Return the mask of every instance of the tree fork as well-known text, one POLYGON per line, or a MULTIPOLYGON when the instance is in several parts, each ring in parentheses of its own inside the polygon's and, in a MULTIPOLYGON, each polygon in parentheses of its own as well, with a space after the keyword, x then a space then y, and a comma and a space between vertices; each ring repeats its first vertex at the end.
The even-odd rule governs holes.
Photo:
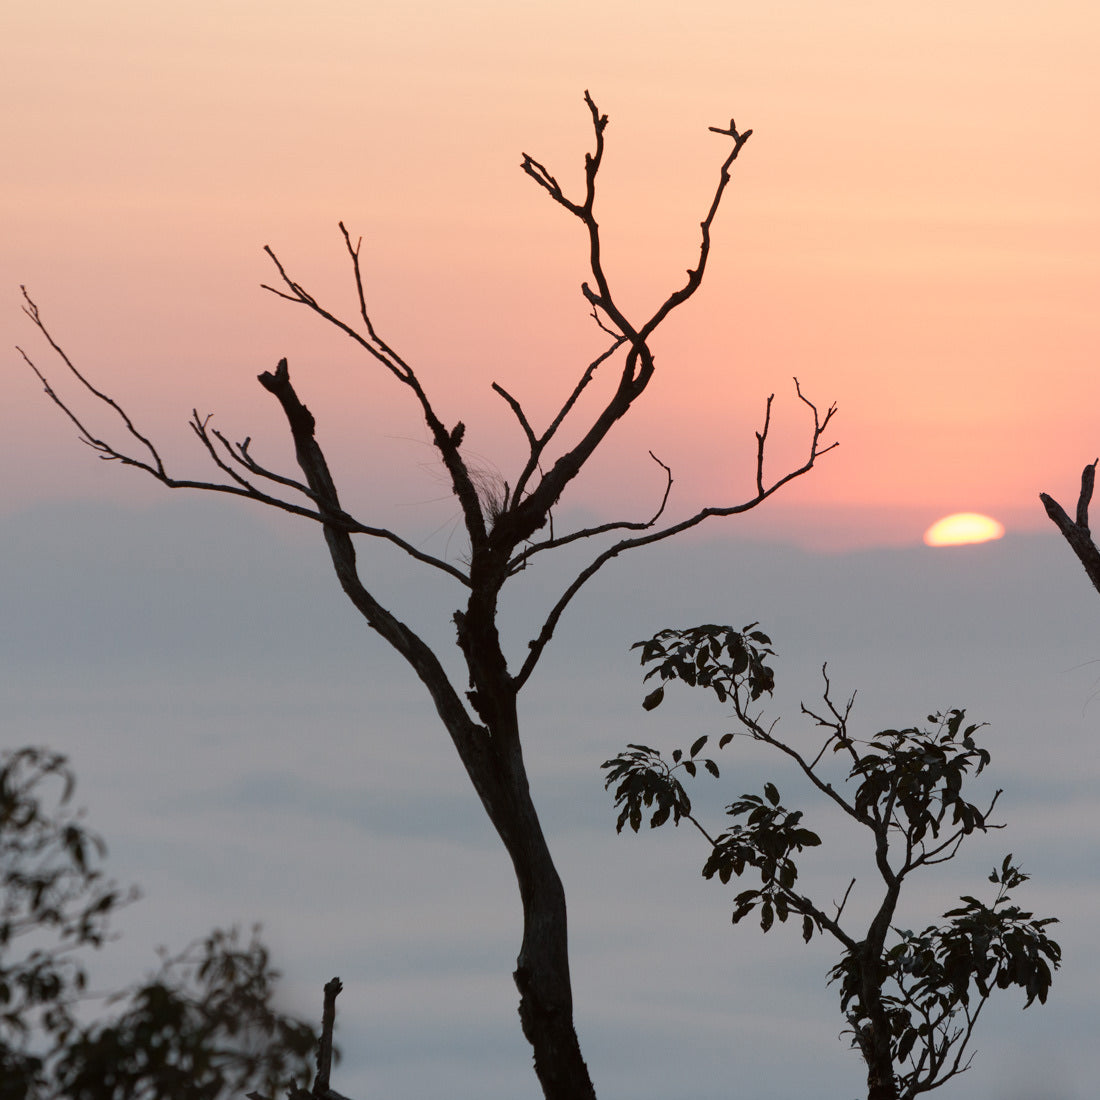
POLYGON ((1040 493, 1040 498, 1049 517, 1055 524, 1080 561, 1094 587, 1100 592, 1100 550, 1092 538, 1088 518, 1088 509, 1093 493, 1098 459, 1084 467, 1081 477, 1081 486, 1076 511, 1076 519, 1071 519, 1063 507, 1046 493, 1040 493))
MULTIPOLYGON (((520 994, 519 1014, 523 1031, 534 1052, 535 1070, 547 1100, 596 1100, 573 1022, 565 893, 532 801, 520 743, 515 686, 509 674, 495 625, 496 593, 500 583, 499 571, 483 565, 488 548, 478 547, 471 572, 472 588, 468 614, 456 613, 455 620, 471 679, 470 702, 487 727, 475 727, 462 707, 439 705, 456 701, 435 662, 426 660, 402 625, 375 603, 358 578, 351 536, 335 522, 324 525, 324 534, 341 585, 368 622, 404 655, 437 698, 437 707, 489 817, 511 857, 523 908, 523 937, 514 978, 520 994)), ((341 513, 336 488, 315 435, 315 419, 295 393, 285 358, 274 371, 258 376, 262 385, 280 401, 294 440, 297 460, 319 505, 336 517, 341 513)))

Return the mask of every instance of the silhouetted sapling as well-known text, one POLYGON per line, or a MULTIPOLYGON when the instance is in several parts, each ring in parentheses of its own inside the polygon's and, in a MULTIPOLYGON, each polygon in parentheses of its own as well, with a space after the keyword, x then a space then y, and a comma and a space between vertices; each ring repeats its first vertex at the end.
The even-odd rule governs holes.
MULTIPOLYGON (((735 924, 756 910, 763 932, 795 915, 807 943, 816 932, 833 936, 843 951, 831 972, 854 1045, 867 1064, 868 1100, 906 1100, 934 1088, 968 1069, 967 1047, 979 1015, 995 988, 1021 987, 1028 1004, 1045 1001, 1061 951, 1045 932, 1055 918, 1038 919, 1012 902, 1010 894, 1027 879, 1009 854, 988 878, 997 887, 989 903, 968 895, 943 915, 943 922, 915 933, 896 925, 902 888, 913 872, 953 859, 967 835, 1001 827, 988 822, 1000 790, 983 809, 963 797, 964 782, 987 767, 991 754, 975 742, 980 726, 967 724, 962 709, 928 716, 929 728, 888 729, 859 740, 849 726, 854 695, 842 709, 833 705, 825 675, 824 714, 801 708, 827 734, 812 756, 774 735, 775 723, 764 725, 758 701, 774 687, 771 640, 753 623, 739 631, 727 626, 704 625, 684 630, 667 629, 633 647, 641 649, 641 661, 661 682, 643 701, 647 711, 660 706, 669 680, 713 690, 719 701, 732 706, 739 734, 769 745, 789 758, 813 787, 870 833, 872 861, 882 889, 870 923, 856 932, 843 916, 855 878, 830 912, 800 887, 796 855, 822 842, 803 822, 803 812, 784 807, 776 784, 765 782, 762 794, 744 794, 726 808, 730 821, 720 833, 706 828, 695 815, 680 776, 696 778, 700 767, 717 779, 721 773, 715 759, 700 755, 710 739, 704 735, 666 760, 660 751, 638 743, 604 764, 606 789, 614 788, 618 831, 628 824, 636 833, 647 815, 651 827, 688 820, 708 842, 702 875, 725 883, 749 873, 760 883, 734 896, 732 918, 735 924)), ((721 750, 736 734, 728 731, 717 742, 721 750)))

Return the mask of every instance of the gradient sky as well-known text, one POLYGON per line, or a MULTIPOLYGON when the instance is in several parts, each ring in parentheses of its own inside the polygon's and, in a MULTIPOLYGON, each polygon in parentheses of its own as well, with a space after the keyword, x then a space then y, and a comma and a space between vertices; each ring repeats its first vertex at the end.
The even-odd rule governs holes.
MULTIPOLYGON (((1093 934, 1098 919, 1096 753, 1078 748, 1094 728, 1095 598, 1037 502, 1040 489, 1072 506, 1082 466, 1100 451, 1098 354, 1100 11, 1093 3, 649 2, 250 2, 40 2, 0 15, 0 344, 24 346, 58 383, 62 377, 19 307, 22 282, 75 362, 124 402, 182 476, 207 472, 185 422, 194 406, 273 464, 291 461, 278 409, 254 378, 286 355, 349 501, 364 519, 413 530, 440 554, 460 555, 452 507, 415 408, 344 338, 258 288, 274 274, 261 248, 269 243, 304 285, 347 316, 356 306, 337 221, 363 237, 368 296, 378 329, 415 366, 446 422, 466 421, 468 450, 508 477, 522 440, 494 379, 544 421, 602 345, 577 289, 587 274, 582 229, 519 171, 521 150, 538 158, 575 194, 592 141, 584 89, 610 117, 598 205, 612 287, 634 317, 660 303, 698 256, 698 230, 727 147, 707 126, 753 128, 719 215, 704 289, 659 334, 654 383, 569 502, 584 514, 647 515, 659 491, 648 449, 674 468, 673 512, 744 498, 765 398, 775 392, 775 471, 800 450, 806 425, 790 377, 823 407, 837 401, 840 448, 764 510, 609 582, 575 625, 531 702, 532 764, 575 901, 578 999, 602 1098, 662 1082, 703 1100, 740 1072, 755 1100, 787 1100, 827 1074, 854 1093, 859 1081, 820 979, 829 961, 731 935, 721 896, 709 907, 674 838, 651 845, 614 838, 597 765, 637 732, 636 682, 624 647, 643 631, 704 618, 774 620, 810 697, 821 659, 837 660, 884 724, 960 704, 1006 728, 1004 767, 1019 796, 1020 839, 1076 954, 1061 1006, 990 1016, 992 1065, 959 1089, 977 1100, 1031 1100, 1030 1071, 1057 1097, 1090 1099, 1096 1078, 1093 934), (996 546, 943 551, 918 546, 929 522, 959 510, 990 513, 1009 530, 996 546), (726 996, 740 982, 762 997, 749 1012, 726 996), (632 968, 658 958, 662 997, 632 968), (794 1021, 804 1046, 793 1061, 781 1032, 794 1021)), ((256 515, 174 501, 132 472, 93 460, 11 350, 0 399, 0 516, 7 567, 6 743, 50 742, 73 753, 88 801, 126 876, 146 885, 150 906, 127 927, 133 955, 181 930, 181 904, 202 921, 266 919, 301 1006, 339 969, 367 1015, 347 1024, 359 1055, 337 1086, 357 1096, 534 1096, 507 975, 515 952, 514 896, 502 859, 423 700, 341 606, 309 537, 256 515)), ((414 622, 436 608, 404 574, 392 584, 414 622)))
MULTIPOLYGON (((26 283, 71 353, 198 462, 183 422, 193 405, 216 412, 225 429, 278 446, 278 420, 253 375, 287 354, 329 438, 394 462, 391 436, 425 442, 413 410, 338 338, 256 287, 272 274, 260 247, 269 242, 303 282, 346 311, 355 309, 336 221, 364 236, 372 307, 381 330, 416 366, 450 419, 467 421, 470 445, 507 470, 519 433, 488 384, 499 379, 545 416, 599 341, 576 289, 585 275, 581 228, 517 170, 520 150, 531 152, 576 189, 592 136, 581 95, 587 87, 611 120, 599 208, 613 283, 635 316, 663 298, 697 255, 697 229, 726 146, 706 128, 733 117, 754 131, 719 219, 706 286, 659 338, 659 373, 646 400, 577 498, 603 504, 612 478, 635 484, 639 509, 653 500, 647 448, 674 467, 681 504, 739 498, 765 395, 778 393, 776 436, 801 441, 792 374, 819 403, 838 402, 840 451, 759 521, 808 542, 907 542, 947 511, 989 511, 1015 530, 1042 527, 1037 491, 1066 494, 1095 451, 1100 382, 1095 295, 1100 237, 1100 156, 1094 141, 1100 74, 1094 62, 1100 17, 1093 4, 677 3, 406 3, 234 4, 46 3, 6 11, 0 70, 4 102, 0 276, 12 303, 0 320, 5 343, 35 343, 18 311, 18 283, 26 283)), ((71 493, 130 494, 132 485, 80 460, 69 433, 16 370, 7 385, 0 429, 14 452, 36 440, 34 468, 0 491, 6 504, 71 493)))

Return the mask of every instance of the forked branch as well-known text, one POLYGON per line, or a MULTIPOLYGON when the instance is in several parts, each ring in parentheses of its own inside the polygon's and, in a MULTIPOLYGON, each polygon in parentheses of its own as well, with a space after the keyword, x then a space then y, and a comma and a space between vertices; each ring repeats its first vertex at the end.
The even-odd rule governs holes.
POLYGON ((1093 495, 1098 459, 1084 467, 1081 477, 1081 486, 1076 509, 1076 519, 1071 519, 1063 507, 1048 494, 1041 493, 1040 498, 1049 517, 1055 524, 1085 569, 1094 587, 1100 592, 1100 551, 1092 537, 1089 525, 1088 510, 1093 495))
POLYGON ((135 426, 134 421, 116 401, 92 385, 78 369, 48 329, 26 288, 22 287, 24 310, 81 388, 112 411, 122 420, 126 433, 141 445, 136 452, 127 451, 96 435, 68 401, 59 395, 43 372, 21 346, 17 350, 43 386, 45 393, 76 427, 79 438, 103 459, 142 470, 167 487, 174 489, 196 489, 245 498, 353 534, 360 534, 389 542, 411 557, 446 573, 468 587, 470 578, 453 564, 425 553, 392 531, 362 523, 341 509, 309 507, 264 492, 228 464, 215 446, 214 440, 238 463, 255 475, 304 494, 316 505, 316 496, 306 484, 269 470, 257 463, 250 454, 251 438, 233 445, 218 431, 210 427, 210 415, 202 416, 194 409, 189 425, 216 466, 228 475, 234 484, 173 477, 153 442, 135 426))
MULTIPOLYGON (((752 131, 738 132, 732 120, 728 129, 710 128, 733 139, 733 146, 723 162, 709 207, 700 225, 699 261, 688 270, 685 284, 671 293, 642 326, 632 325, 614 299, 604 268, 600 230, 594 211, 597 177, 604 153, 607 116, 601 114, 587 91, 584 98, 591 114, 595 140, 595 150, 585 156, 585 197, 581 203, 569 199, 557 180, 542 163, 525 153, 521 165, 524 171, 556 201, 582 222, 589 241, 589 266, 593 283, 583 282, 581 289, 599 323, 600 314, 608 319, 617 340, 628 346, 618 384, 608 403, 575 447, 559 457, 526 499, 516 495, 516 510, 510 532, 513 547, 526 540, 545 523, 550 510, 613 426, 643 393, 654 371, 654 358, 647 340, 672 311, 693 296, 702 280, 711 246, 711 230, 731 175, 732 165, 752 131)), ((587 384, 594 363, 551 427, 550 435, 572 407, 577 392, 587 384)), ((539 460, 536 454, 521 479, 525 483, 539 460)))
POLYGON ((649 455, 664 473, 665 483, 661 499, 655 512, 650 519, 641 521, 612 521, 591 527, 581 528, 561 536, 553 535, 529 546, 513 557, 508 566, 509 576, 525 569, 532 557, 541 552, 558 548, 571 543, 620 530, 647 530, 652 528, 664 514, 671 492, 673 481, 671 469, 650 450, 649 455))
POLYGON ((354 246, 342 220, 339 226, 352 267, 361 318, 366 331, 365 335, 320 304, 303 286, 291 278, 269 245, 263 250, 269 255, 289 293, 266 284, 260 285, 280 298, 305 306, 348 336, 399 380, 414 392, 426 424, 451 478, 454 493, 462 508, 468 533, 474 546, 484 542, 487 533, 485 520, 476 489, 468 469, 459 452, 462 434, 458 429, 448 430, 435 412, 413 369, 392 347, 377 334, 367 308, 360 261, 361 238, 354 246))
POLYGON ((626 342, 626 336, 612 334, 599 320, 597 312, 593 308, 592 315, 601 327, 615 337, 613 343, 587 366, 579 381, 551 423, 541 436, 537 437, 518 401, 495 381, 491 386, 508 404, 516 416, 527 439, 529 447, 529 457, 517 481, 513 496, 515 500, 521 499, 529 480, 538 468, 541 457, 555 434, 593 378, 598 367, 615 353, 626 342))
MULTIPOLYGON (((770 396, 764 428, 757 435, 758 442, 756 479, 757 491, 751 498, 734 505, 704 508, 688 518, 655 531, 620 541, 596 556, 568 587, 551 610, 537 636, 528 643, 528 653, 515 680, 517 687, 522 685, 532 673, 542 653, 549 642, 564 611, 583 585, 608 562, 622 553, 666 539, 697 526, 712 517, 740 514, 755 508, 789 482, 811 470, 819 457, 838 446, 837 442, 822 445, 822 438, 837 410, 835 403, 822 415, 815 404, 803 395, 795 378, 796 391, 800 399, 811 411, 814 423, 808 455, 802 465, 786 473, 766 487, 763 482, 764 446, 770 420, 770 396)), ((518 569, 543 544, 537 544, 516 555, 512 566, 518 569)))

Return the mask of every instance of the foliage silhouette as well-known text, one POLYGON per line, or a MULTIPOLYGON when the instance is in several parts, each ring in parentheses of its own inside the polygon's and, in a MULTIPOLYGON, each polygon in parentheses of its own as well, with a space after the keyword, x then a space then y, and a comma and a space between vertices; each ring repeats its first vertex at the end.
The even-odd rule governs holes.
MULTIPOLYGON (((716 779, 721 773, 716 760, 702 755, 710 736, 698 737, 688 750, 674 749, 669 760, 650 746, 635 744, 604 764, 606 789, 614 788, 618 832, 627 824, 636 833, 648 815, 650 827, 689 820, 710 846, 701 873, 725 884, 750 872, 760 882, 733 898, 732 923, 758 911, 762 931, 798 916, 806 943, 816 932, 832 935, 843 951, 831 972, 854 1045, 867 1064, 868 1100, 907 1100, 941 1085, 968 1069, 967 1047, 980 1013, 995 988, 1021 987, 1028 1005, 1045 1000, 1062 952, 1045 931, 1055 918, 1038 918, 1013 903, 1010 893, 1027 880, 1009 854, 988 878, 998 887, 991 903, 967 895, 936 924, 916 933, 896 925, 902 888, 913 872, 952 860, 968 835, 1002 827, 988 821, 1000 790, 983 809, 963 796, 964 785, 988 766, 991 754, 975 741, 980 729, 960 709, 928 716, 929 728, 886 729, 860 741, 848 725, 855 696, 841 709, 834 705, 825 674, 824 713, 801 710, 828 734, 812 757, 775 735, 775 723, 765 725, 758 701, 774 689, 771 640, 754 622, 739 631, 727 626, 704 625, 683 630, 667 629, 638 644, 647 679, 658 677, 662 683, 644 698, 647 711, 660 706, 669 680, 712 690, 720 702, 730 704, 742 734, 784 753, 820 794, 871 833, 873 861, 883 891, 868 925, 857 934, 843 917, 855 878, 831 913, 800 887, 796 857, 822 840, 803 824, 803 812, 784 807, 777 785, 767 781, 761 794, 745 794, 728 806, 725 831, 711 832, 698 820, 679 774, 695 779, 701 767, 716 779), (838 755, 846 770, 835 775, 838 755)), ((717 743, 723 750, 736 735, 726 732, 717 743)))
POLYGON ((251 1084, 272 1093, 305 1075, 317 1039, 308 1023, 278 1012, 271 1004, 278 975, 255 929, 246 944, 235 930, 217 930, 175 956, 162 951, 160 967, 144 980, 110 996, 89 992, 85 956, 110 940, 110 915, 138 896, 105 878, 100 863, 107 852, 103 840, 84 826, 81 815, 69 808, 76 780, 64 756, 42 748, 29 747, 0 754, 0 873, 4 890, 0 908, 0 1100, 229 1100, 251 1084), (103 1007, 86 1023, 93 1001, 103 1007))

